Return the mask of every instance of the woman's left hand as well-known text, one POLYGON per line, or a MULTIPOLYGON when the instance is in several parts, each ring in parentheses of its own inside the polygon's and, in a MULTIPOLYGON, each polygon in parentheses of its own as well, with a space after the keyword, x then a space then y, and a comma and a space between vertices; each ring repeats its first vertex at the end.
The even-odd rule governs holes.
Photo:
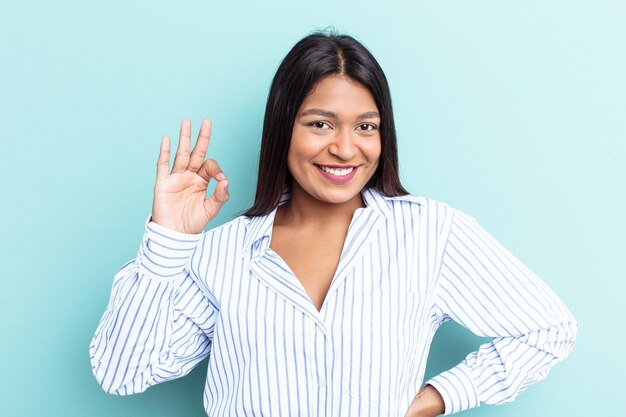
POLYGON ((405 417, 434 417, 444 413, 445 409, 445 404, 439 392, 431 385, 426 385, 417 393, 405 415, 405 417))

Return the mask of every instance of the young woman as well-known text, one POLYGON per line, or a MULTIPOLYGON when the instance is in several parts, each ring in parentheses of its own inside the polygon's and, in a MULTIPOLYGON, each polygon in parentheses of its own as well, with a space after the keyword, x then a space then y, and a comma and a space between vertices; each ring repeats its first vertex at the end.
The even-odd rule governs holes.
POLYGON ((282 62, 272 83, 266 107, 255 204, 244 215, 206 232, 202 231, 229 198, 227 179, 215 160, 206 159, 211 123, 203 120, 195 147, 190 154, 190 121, 183 120, 174 165, 169 173, 170 138, 162 138, 152 212, 136 258, 125 264, 115 276, 111 297, 90 347, 93 373, 105 391, 120 395, 136 394, 155 384, 183 376, 205 357, 210 356, 203 404, 209 416, 431 416, 449 414, 477 406, 511 401, 530 385, 544 378, 551 367, 568 355, 574 343, 578 324, 563 304, 543 282, 492 237, 470 216, 440 201, 409 195, 399 181, 395 130, 389 89, 382 69, 364 46, 349 36, 314 33, 297 43, 282 62), (493 337, 458 365, 423 384, 427 356, 434 333, 439 326, 452 318, 480 336, 493 337), (206 200, 209 180, 218 181, 214 193, 206 200))

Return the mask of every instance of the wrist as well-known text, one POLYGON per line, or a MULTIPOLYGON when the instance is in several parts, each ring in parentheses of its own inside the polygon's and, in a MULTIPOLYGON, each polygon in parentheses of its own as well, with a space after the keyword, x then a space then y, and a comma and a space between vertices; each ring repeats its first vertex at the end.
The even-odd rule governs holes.
POLYGON ((417 402, 419 406, 416 410, 415 417, 433 417, 441 415, 445 412, 445 403, 439 391, 432 385, 428 384, 421 389, 416 396, 417 402))
POLYGON ((425 389, 430 391, 431 393, 433 410, 435 411, 439 411, 439 414, 443 414, 445 411, 445 404, 444 400, 442 396, 439 392, 433 385, 427 384, 425 387, 425 389))

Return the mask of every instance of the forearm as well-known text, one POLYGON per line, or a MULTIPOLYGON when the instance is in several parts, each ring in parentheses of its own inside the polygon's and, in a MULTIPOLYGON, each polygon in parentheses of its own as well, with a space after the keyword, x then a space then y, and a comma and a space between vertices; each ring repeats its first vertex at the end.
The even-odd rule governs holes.
POLYGON ((445 403, 445 415, 458 412, 484 404, 502 404, 512 401, 529 386, 545 378, 552 367, 568 355, 574 345, 577 326, 576 321, 563 323, 547 329, 538 330, 525 335, 495 338, 491 341, 480 346, 478 350, 469 354, 464 361, 453 368, 440 374, 428 381, 440 391, 445 403))
POLYGON ((146 221, 146 231, 136 258, 123 266, 116 274, 109 302, 90 345, 90 351, 93 373, 104 390, 113 394, 126 395, 143 391, 149 386, 161 382, 156 375, 160 369, 160 375, 179 375, 187 370, 177 366, 179 351, 188 350, 203 354, 208 348, 208 343, 204 338, 188 339, 184 334, 203 333, 201 328, 185 317, 185 306, 194 300, 196 306, 209 314, 210 307, 184 269, 192 253, 198 238, 174 233, 146 221), (184 345, 189 340, 202 341, 196 346, 184 345), (181 300, 182 294, 194 294, 191 299, 181 300))
POLYGON ((492 338, 455 367, 428 381, 441 393, 445 403, 445 414, 451 414, 484 404, 500 404, 512 401, 530 385, 543 379, 551 368, 567 356, 575 343, 578 325, 559 297, 530 269, 522 263, 481 227, 475 219, 456 210, 443 256, 438 280, 437 295, 432 314, 440 321, 451 319, 467 328, 477 335, 492 338))
POLYGON ((98 382, 106 392, 121 395, 144 391, 147 387, 135 387, 129 391, 125 386, 152 364, 156 363, 163 352, 167 350, 171 334, 167 334, 171 326, 167 325, 170 314, 169 306, 174 284, 154 281, 139 275, 137 266, 133 260, 118 272, 110 301, 90 345, 90 353, 93 372, 98 382))

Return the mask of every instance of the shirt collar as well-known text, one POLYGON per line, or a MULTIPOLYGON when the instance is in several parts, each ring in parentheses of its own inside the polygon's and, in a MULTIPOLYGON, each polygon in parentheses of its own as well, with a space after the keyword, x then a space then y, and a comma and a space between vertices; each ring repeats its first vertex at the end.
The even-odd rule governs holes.
POLYGON ((387 218, 391 215, 391 210, 388 202, 386 201, 387 197, 380 194, 380 192, 373 188, 367 188, 362 191, 362 195, 367 208, 372 210, 381 217, 387 218))
MULTIPOLYGON (((271 237, 273 223, 278 208, 276 208, 266 215, 249 217, 248 223, 246 227, 246 236, 244 242, 244 257, 252 245, 264 237, 271 237)), ((283 191, 278 206, 279 206, 287 202, 291 196, 291 187, 286 187, 283 191)))
MULTIPOLYGON (((271 239, 273 224, 277 209, 276 207, 272 212, 262 216, 249 217, 249 221, 246 230, 246 236, 244 242, 245 253, 249 253, 250 248, 256 243, 262 239, 268 236, 267 243, 271 239)), ((385 197, 376 190, 372 188, 366 188, 361 193, 366 207, 360 209, 365 210, 370 210, 379 216, 386 218, 391 214, 391 210, 385 197)), ((286 203, 291 198, 291 188, 287 185, 282 194, 278 206, 286 203)))

